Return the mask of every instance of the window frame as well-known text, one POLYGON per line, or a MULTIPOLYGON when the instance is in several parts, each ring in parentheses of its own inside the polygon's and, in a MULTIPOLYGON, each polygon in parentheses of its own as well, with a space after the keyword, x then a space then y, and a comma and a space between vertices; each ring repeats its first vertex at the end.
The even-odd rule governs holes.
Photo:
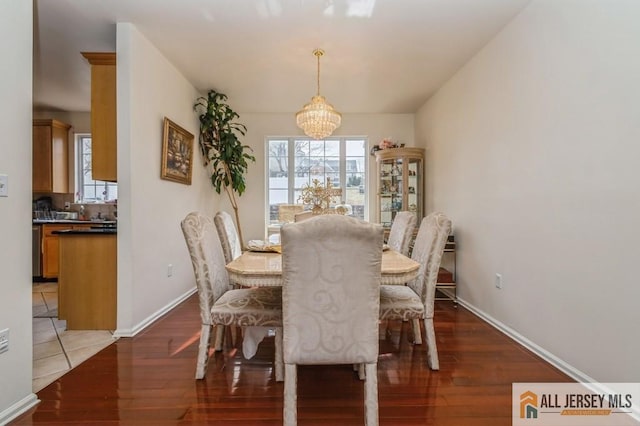
POLYGON ((85 192, 85 182, 83 165, 84 155, 83 142, 87 139, 92 139, 92 133, 77 133, 74 135, 75 159, 75 171, 74 175, 75 179, 75 193, 74 197, 77 203, 86 204, 108 204, 117 199, 117 183, 92 179, 94 182, 93 186, 95 193, 98 193, 98 189, 102 187, 106 188, 107 187, 115 188, 116 196, 113 200, 109 200, 85 199, 85 192))
MULTIPOLYGON (((271 175, 270 166, 270 142, 277 141, 287 141, 287 204, 296 204, 296 197, 295 178, 296 174, 295 151, 295 141, 307 141, 311 142, 316 140, 310 138, 299 136, 267 136, 264 143, 265 155, 264 165, 265 169, 264 175, 265 177, 265 204, 264 208, 265 214, 264 222, 267 237, 271 234, 279 232, 274 230, 274 224, 271 223, 270 200, 270 179, 271 175)), ((368 137, 362 136, 337 136, 318 140, 323 142, 330 141, 339 141, 339 186, 345 194, 347 186, 347 141, 354 141, 363 142, 363 150, 362 157, 364 161, 363 170, 363 174, 361 183, 364 187, 363 197, 364 199, 364 220, 368 221, 370 212, 369 199, 369 176, 370 164, 368 147, 369 143, 368 137)))

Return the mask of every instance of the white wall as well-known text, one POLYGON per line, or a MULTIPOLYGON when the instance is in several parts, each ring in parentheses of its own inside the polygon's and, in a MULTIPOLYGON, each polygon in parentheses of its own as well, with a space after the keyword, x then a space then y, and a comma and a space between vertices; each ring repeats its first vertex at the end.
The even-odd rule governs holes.
POLYGON ((601 382, 640 382, 638 325, 640 321, 640 288, 635 274, 640 236, 640 102, 640 2, 619 0, 549 1, 538 0, 534 1, 424 105, 416 115, 416 134, 420 144, 428 148, 427 173, 427 211, 440 210, 451 216, 459 248, 458 255, 459 295, 467 302, 511 328, 581 372, 601 382), (495 273, 503 273, 504 288, 500 291, 493 286, 495 273))
POLYGON ((192 267, 179 222, 191 211, 197 210, 213 213, 218 199, 209 189, 209 182, 202 164, 195 138, 192 186, 160 179, 163 123, 165 116, 198 137, 198 119, 192 108, 199 93, 172 64, 131 24, 119 23, 117 28, 118 176, 119 194, 118 211, 118 334, 129 335, 137 331, 161 311, 196 287, 192 267), (167 277, 168 264, 173 265, 173 277, 167 277))
POLYGON ((0 51, 3 57, 0 66, 0 126, 2 133, 0 140, 0 174, 9 175, 9 197, 0 197, 0 284, 3 292, 0 298, 0 330, 9 329, 9 351, 0 355, 0 425, 38 400, 32 392, 31 248, 31 176, 32 65, 32 1, 18 2, 0 1, 0 51))
MULTIPOLYGON (((91 133, 91 111, 85 111, 74 112, 64 111, 53 111, 39 110, 33 112, 33 119, 56 119, 72 126, 71 133, 91 133)), ((87 69, 90 66, 87 62, 87 69)))
MULTIPOLYGON (((250 163, 247 175, 247 190, 239 199, 239 206, 243 236, 245 240, 254 239, 261 239, 265 237, 266 178, 265 147, 265 138, 271 136, 290 136, 303 135, 302 131, 295 125, 295 113, 286 114, 271 114, 239 113, 240 117, 237 121, 247 126, 247 133, 243 143, 252 147, 256 158, 256 163, 250 163)), ((404 143, 408 146, 414 146, 414 114, 343 114, 341 127, 336 130, 334 136, 364 136, 368 138, 370 146, 378 144, 383 138, 391 137, 395 141, 404 143)), ((370 171, 369 176, 369 199, 372 206, 374 202, 376 179, 370 171)), ((225 196, 220 208, 233 212, 225 196)), ((375 173, 375 157, 369 156, 369 169, 375 173)), ((233 109, 233 101, 231 97, 228 102, 233 109)))

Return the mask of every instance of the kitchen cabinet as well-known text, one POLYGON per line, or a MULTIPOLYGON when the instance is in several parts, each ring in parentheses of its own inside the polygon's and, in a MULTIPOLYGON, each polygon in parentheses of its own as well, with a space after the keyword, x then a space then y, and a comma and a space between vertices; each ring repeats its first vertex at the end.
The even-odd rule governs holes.
POLYGON ((423 216, 424 195, 423 191, 424 185, 423 181, 424 167, 424 150, 419 148, 406 148, 391 148, 380 150, 375 152, 377 167, 377 180, 378 180, 376 209, 378 221, 388 230, 391 226, 396 214, 401 211, 410 211, 416 215, 419 223, 423 216))
POLYGON ((58 233, 60 253, 60 271, 58 279, 58 317, 62 320, 66 320, 67 330, 116 330, 117 282, 117 237, 115 233, 92 232, 82 233, 72 233, 58 233))
POLYGON ((86 224, 46 224, 42 225, 42 276, 45 278, 57 278, 59 270, 59 237, 53 232, 66 229, 90 229, 92 225, 90 222, 86 224))
POLYGON ((83 52, 82 55, 87 59, 91 66, 91 121, 92 143, 92 179, 113 182, 117 182, 117 131, 116 108, 116 52, 83 52))
POLYGON ((68 193, 69 169, 69 131, 71 126, 57 120, 49 119, 37 119, 33 121, 32 134, 33 151, 32 160, 32 191, 39 193, 68 193))

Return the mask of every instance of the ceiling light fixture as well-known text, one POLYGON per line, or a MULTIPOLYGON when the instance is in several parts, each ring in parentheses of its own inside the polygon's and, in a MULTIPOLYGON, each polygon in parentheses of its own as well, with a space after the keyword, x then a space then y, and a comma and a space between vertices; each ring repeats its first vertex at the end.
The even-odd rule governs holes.
POLYGON ((332 105, 328 104, 323 96, 320 95, 320 57, 324 55, 324 51, 320 49, 316 49, 312 52, 317 58, 317 95, 312 97, 311 102, 305 105, 302 110, 296 113, 296 120, 297 126, 301 128, 307 136, 316 139, 323 139, 331 135, 335 129, 339 127, 341 123, 341 114, 334 109, 332 105))

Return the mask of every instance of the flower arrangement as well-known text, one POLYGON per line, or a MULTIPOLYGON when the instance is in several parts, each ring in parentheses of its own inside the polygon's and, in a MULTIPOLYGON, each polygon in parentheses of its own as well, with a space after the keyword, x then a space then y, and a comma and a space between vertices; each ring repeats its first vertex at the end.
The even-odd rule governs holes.
POLYGON ((380 149, 385 149, 398 147, 396 146, 398 145, 389 138, 386 138, 382 140, 378 145, 380 149))
POLYGON ((301 195, 299 196, 297 201, 307 205, 312 205, 312 210, 313 214, 320 214, 324 211, 324 206, 328 207, 331 202, 334 195, 334 192, 328 183, 326 188, 318 179, 313 179, 311 185, 306 185, 302 188, 301 195))

